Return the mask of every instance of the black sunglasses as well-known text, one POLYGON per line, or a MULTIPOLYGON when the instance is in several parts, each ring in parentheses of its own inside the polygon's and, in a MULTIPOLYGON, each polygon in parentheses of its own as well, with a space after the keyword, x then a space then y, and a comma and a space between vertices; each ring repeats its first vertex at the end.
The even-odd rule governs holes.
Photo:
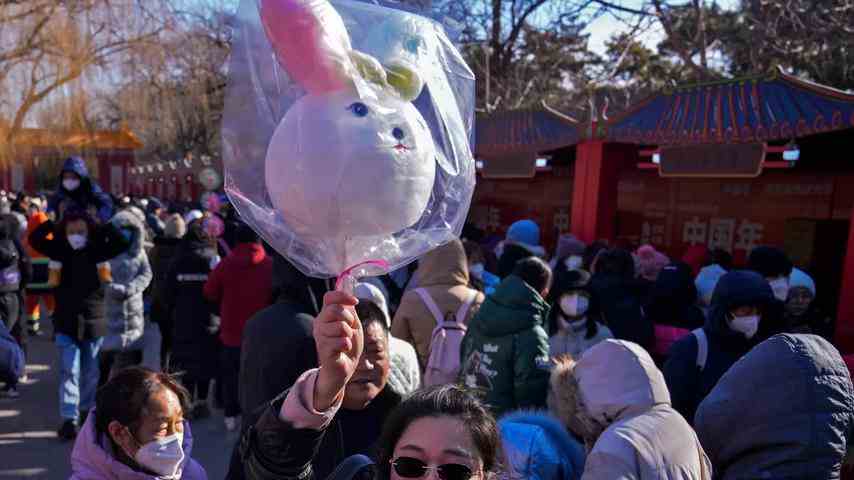
POLYGON ((434 467, 430 467, 423 461, 415 458, 407 457, 400 457, 390 462, 398 476, 405 478, 420 478, 426 475, 429 470, 436 469, 438 476, 441 480, 469 480, 474 475, 470 467, 460 464, 445 464, 434 467))

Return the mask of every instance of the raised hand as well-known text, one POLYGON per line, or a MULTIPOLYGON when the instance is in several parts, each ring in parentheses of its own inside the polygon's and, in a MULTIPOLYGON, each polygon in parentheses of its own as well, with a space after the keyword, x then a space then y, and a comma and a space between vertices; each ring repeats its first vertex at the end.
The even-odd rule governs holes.
POLYGON ((326 294, 324 298, 324 307, 314 322, 313 331, 320 367, 314 391, 314 409, 318 411, 326 411, 343 396, 345 386, 356 370, 364 345, 362 326, 353 307, 359 302, 352 295, 339 291, 333 291, 326 294))

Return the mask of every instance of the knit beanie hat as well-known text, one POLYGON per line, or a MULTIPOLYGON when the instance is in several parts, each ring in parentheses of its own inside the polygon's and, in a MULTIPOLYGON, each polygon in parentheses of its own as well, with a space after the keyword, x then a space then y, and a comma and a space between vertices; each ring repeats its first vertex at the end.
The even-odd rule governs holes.
POLYGON ((586 249, 586 244, 578 239, 578 238, 571 234, 564 234, 559 237, 557 246, 554 258, 559 259, 571 256, 583 256, 586 249))
POLYGON ((790 289, 793 289, 797 287, 803 287, 810 291, 815 298, 816 294, 816 286, 814 280, 805 272, 797 268, 793 268, 789 277, 790 289))
POLYGON ((695 280, 695 285, 697 289, 699 300, 706 305, 710 305, 714 291, 718 282, 727 272, 720 265, 714 264, 701 269, 695 280))
POLYGON ((643 278, 650 281, 655 281, 661 270, 670 263, 669 258, 665 255, 659 252, 652 245, 644 245, 639 247, 636 253, 637 264, 638 270, 638 274, 643 278))
POLYGON ((512 242, 526 245, 532 247, 538 247, 540 244, 540 230, 538 225, 532 220, 527 219, 518 221, 512 224, 507 231, 506 240, 512 242))

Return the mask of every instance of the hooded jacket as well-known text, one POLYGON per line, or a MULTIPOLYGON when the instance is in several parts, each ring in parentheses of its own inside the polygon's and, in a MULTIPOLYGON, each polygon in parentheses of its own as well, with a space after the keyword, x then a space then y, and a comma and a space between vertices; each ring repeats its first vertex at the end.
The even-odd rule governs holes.
POLYGON ((694 418, 697 406, 709 393, 724 373, 739 359, 762 340, 762 324, 766 310, 778 304, 766 280, 757 273, 749 271, 733 271, 726 274, 719 280, 714 293, 708 319, 703 327, 708 341, 707 359, 702 372, 697 366, 698 343, 696 335, 687 335, 673 344, 663 370, 671 395, 673 407, 691 422, 694 418), (751 339, 746 339, 743 334, 732 330, 728 323, 728 316, 731 309, 745 305, 758 306, 763 309, 759 332, 751 339))
POLYGON ((695 422, 698 434, 715 467, 715 479, 758 479, 762 478, 828 480, 840 479, 840 470, 854 423, 854 389, 846 366, 838 352, 829 342, 815 335, 777 335, 759 345, 731 367, 698 409, 695 422))
POLYGON ((663 480, 711 480, 711 465, 690 425, 670 405, 670 397, 662 375, 647 352, 634 343, 616 340, 607 340, 590 349, 573 367, 571 362, 559 363, 553 376, 552 387, 558 396, 575 403, 574 411, 562 404, 560 410, 574 413, 570 416, 561 415, 561 419, 570 426, 574 423, 584 425, 584 437, 595 442, 588 454, 582 480, 614 479, 663 480))
POLYGON ((272 303, 272 273, 273 263, 271 258, 267 256, 263 246, 257 242, 241 243, 214 269, 204 287, 204 294, 209 301, 220 305, 221 324, 220 339, 226 347, 240 347, 244 328, 250 317, 272 303))
POLYGON ((119 230, 126 229, 131 232, 130 247, 124 252, 110 260, 113 283, 105 286, 105 305, 108 328, 108 333, 102 346, 103 350, 125 350, 143 335, 145 319, 144 314, 143 293, 152 281, 152 273, 147 256, 143 248, 145 234, 140 220, 131 212, 121 211, 113 217, 110 223, 119 230))
MULTIPOLYGON (((97 435, 95 425, 96 411, 92 411, 76 438, 71 455, 71 462, 72 472, 70 480, 158 480, 158 477, 135 470, 117 460, 112 452, 113 450, 109 440, 103 435, 97 435)), ((185 456, 182 466, 182 480, 207 480, 207 474, 201 465, 191 458, 193 439, 189 422, 185 420, 182 446, 185 456)))
MULTIPOLYGON (((428 253, 420 260, 418 269, 415 274, 415 282, 418 287, 426 289, 442 313, 455 315, 462 305, 473 295, 475 296, 468 313, 467 322, 473 318, 484 300, 483 294, 468 287, 469 276, 464 248, 459 240, 455 240, 428 253)), ((419 358, 420 369, 424 371, 428 361, 433 330, 437 325, 437 321, 417 293, 411 289, 405 293, 392 323, 391 332, 393 336, 414 345, 419 358)))
POLYGON ((487 298, 479 312, 471 321, 461 347, 461 379, 468 387, 481 389, 485 396, 485 401, 497 415, 520 408, 545 406, 549 374, 549 350, 548 337, 544 327, 549 311, 549 306, 541 296, 518 276, 512 275, 505 279, 491 296, 487 298))
POLYGON ((506 415, 498 422, 502 443, 502 450, 505 455, 510 472, 497 477, 501 480, 519 479, 534 480, 580 480, 584 467, 585 454, 583 445, 572 437, 561 423, 549 415, 534 411, 521 411, 506 415))
POLYGON ((59 228, 51 221, 47 221, 34 230, 29 238, 30 246, 55 261, 62 263, 60 283, 54 290, 56 307, 53 319, 55 331, 77 340, 88 340, 108 334, 104 302, 104 290, 97 272, 97 264, 107 261, 125 251, 129 246, 129 242, 109 223, 102 226, 89 225, 89 234, 86 246, 80 250, 72 249, 63 230, 59 228))
POLYGON ((66 159, 59 176, 59 186, 57 191, 48 201, 48 212, 56 212, 59 219, 68 207, 76 207, 82 210, 88 210, 91 206, 97 213, 97 218, 103 223, 108 222, 113 214, 113 203, 109 195, 102 191, 99 185, 91 180, 83 158, 73 156, 66 159), (80 186, 73 191, 66 190, 62 184, 62 174, 66 172, 72 172, 80 178, 80 186))

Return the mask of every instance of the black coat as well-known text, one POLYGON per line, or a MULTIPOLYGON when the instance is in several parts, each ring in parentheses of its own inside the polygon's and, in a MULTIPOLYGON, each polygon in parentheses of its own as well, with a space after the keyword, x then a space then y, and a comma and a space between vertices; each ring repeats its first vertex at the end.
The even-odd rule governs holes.
POLYGON ((358 454, 372 455, 386 418, 403 398, 386 387, 380 394, 365 410, 359 411, 340 410, 328 427, 322 431, 293 429, 289 424, 279 419, 278 415, 288 391, 268 405, 263 407, 257 421, 244 431, 238 459, 243 469, 239 469, 233 464, 228 479, 268 480, 284 478, 319 479, 327 478, 345 458, 358 454))
POLYGON ((107 334, 107 325, 104 308, 104 294, 97 270, 97 264, 104 262, 127 250, 129 242, 109 223, 97 227, 90 224, 89 241, 82 250, 73 250, 68 242, 64 231, 60 231, 52 221, 47 221, 30 233, 29 242, 34 249, 53 260, 62 263, 60 283, 54 290, 56 305, 53 321, 56 333, 60 333, 78 340, 90 340, 107 334))
POLYGON ((702 327, 705 322, 705 316, 697 305, 697 291, 690 268, 687 264, 675 263, 664 267, 651 287, 648 294, 648 302, 645 306, 645 314, 654 324, 667 325, 691 330, 702 327))
POLYGON ((713 295, 712 304, 708 319, 703 327, 708 341, 707 359, 702 372, 697 367, 698 342, 695 335, 688 335, 678 341, 672 346, 663 369, 664 376, 671 396, 672 406, 683 415, 688 422, 693 424, 695 412, 699 404, 712 390, 729 368, 752 348, 771 334, 764 334, 761 325, 778 314, 778 304, 766 280, 754 272, 742 271, 732 271, 723 276, 719 281, 713 295), (728 326, 727 315, 732 308, 747 305, 761 306, 763 310, 759 332, 751 339, 746 339, 743 334, 734 331, 728 326))
POLYGON ((166 301, 170 269, 180 246, 181 240, 177 238, 156 237, 150 256, 150 261, 153 277, 150 287, 152 307, 151 316, 153 321, 159 324, 162 330, 172 329, 172 319, 166 301))
POLYGON ((645 315, 642 307, 640 287, 634 280, 621 277, 617 275, 597 273, 592 278, 590 289, 593 295, 595 304, 599 306, 602 319, 612 332, 616 339, 629 341, 639 344, 648 351, 652 352, 655 342, 655 334, 653 322, 645 315))
POLYGON ((163 301, 170 314, 172 323, 173 347, 171 359, 176 369, 184 371, 195 378, 212 378, 217 371, 219 321, 215 307, 206 300, 203 294, 203 288, 212 269, 212 263, 217 253, 207 244, 188 241, 185 237, 174 259, 167 275, 163 301))

